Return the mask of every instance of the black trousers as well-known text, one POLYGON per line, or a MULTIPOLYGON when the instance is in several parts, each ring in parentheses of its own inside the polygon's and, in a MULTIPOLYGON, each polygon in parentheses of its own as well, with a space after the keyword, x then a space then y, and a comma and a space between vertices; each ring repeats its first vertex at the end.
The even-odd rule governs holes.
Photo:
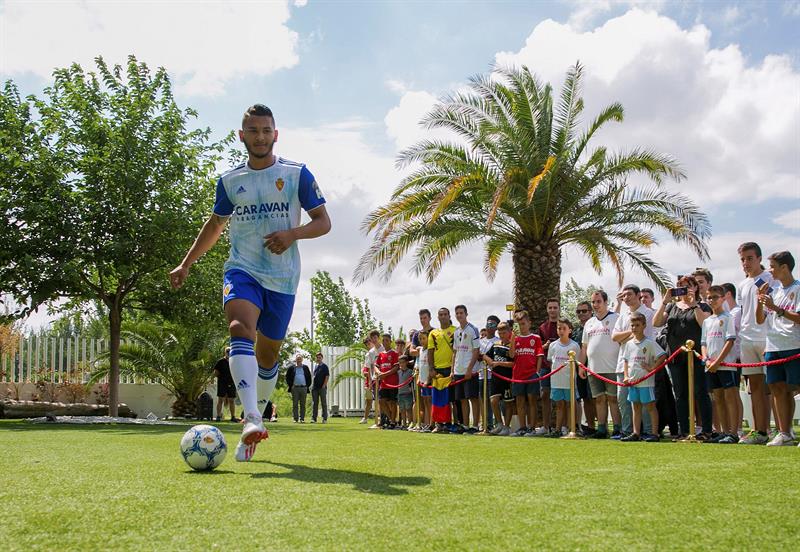
POLYGON ((655 386, 656 406, 659 418, 659 423, 658 432, 661 433, 665 427, 668 427, 671 434, 675 436, 679 435, 679 431, 676 404, 671 383, 666 371, 662 370, 655 374, 655 386))
POLYGON ((690 393, 688 382, 688 367, 685 355, 678 355, 668 367, 676 403, 679 430, 682 435, 689 435, 689 400, 693 399, 698 403, 702 424, 703 433, 712 433, 712 405, 709 393, 703 365, 699 362, 694 362, 694 386, 693 393, 690 393))

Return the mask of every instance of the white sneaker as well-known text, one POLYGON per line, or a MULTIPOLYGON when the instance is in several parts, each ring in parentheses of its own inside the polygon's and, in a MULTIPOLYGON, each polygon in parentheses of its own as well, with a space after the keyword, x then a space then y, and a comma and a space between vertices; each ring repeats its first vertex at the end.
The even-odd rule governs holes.
POLYGON ((365 424, 367 423, 367 419, 365 418, 363 418, 357 423, 361 424, 365 424))
POLYGON ((541 436, 546 435, 550 433, 549 429, 542 426, 541 426, 537 428, 536 427, 535 432, 534 432, 536 436, 541 436))
POLYGON ((789 433, 779 432, 773 439, 766 444, 766 446, 794 446, 794 441, 789 433))
POLYGON ((381 427, 376 424, 373 424, 373 425, 368 428, 370 429, 378 429, 381 427))
POLYGON ((511 435, 511 431, 510 427, 506 426, 503 426, 501 430, 497 435, 500 436, 507 436, 511 435))

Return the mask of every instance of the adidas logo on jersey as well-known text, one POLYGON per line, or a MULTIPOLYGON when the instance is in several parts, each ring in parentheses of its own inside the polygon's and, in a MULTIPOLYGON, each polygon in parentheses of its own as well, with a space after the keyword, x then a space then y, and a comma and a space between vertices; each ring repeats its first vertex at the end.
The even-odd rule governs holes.
POLYGON ((246 189, 242 186, 240 186, 236 192, 236 194, 238 194, 246 192, 246 189))

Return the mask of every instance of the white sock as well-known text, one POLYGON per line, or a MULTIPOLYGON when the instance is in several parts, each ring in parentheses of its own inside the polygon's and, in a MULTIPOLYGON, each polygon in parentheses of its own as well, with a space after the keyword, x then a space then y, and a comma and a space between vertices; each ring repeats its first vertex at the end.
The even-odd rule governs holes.
MULTIPOLYGON (((267 403, 269 401, 274 390, 278 379, 278 365, 277 360, 271 369, 267 369, 260 366, 258 368, 257 390, 258 406, 259 410, 263 413, 267 403)), ((268 419, 272 413, 268 413, 267 415, 268 419)))
POLYGON ((237 337, 231 339, 230 366, 231 374, 237 389, 238 395, 243 407, 245 416, 254 416, 260 419, 262 415, 258 409, 256 391, 257 393, 258 365, 255 357, 254 344, 252 340, 237 337))

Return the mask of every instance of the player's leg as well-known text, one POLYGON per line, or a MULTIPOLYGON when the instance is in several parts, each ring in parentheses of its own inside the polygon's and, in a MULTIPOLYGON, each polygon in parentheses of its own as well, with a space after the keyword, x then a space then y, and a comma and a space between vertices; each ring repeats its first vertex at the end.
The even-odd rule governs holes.
POLYGON ((292 313, 295 299, 294 295, 283 294, 269 290, 263 290, 263 308, 257 321, 257 337, 255 350, 258 367, 257 395, 258 403, 262 409, 270 399, 277 383, 279 353, 288 328, 292 313))
POLYGON ((254 348, 256 325, 260 312, 260 307, 249 300, 236 298, 225 302, 225 313, 228 321, 231 342, 230 365, 231 373, 246 417, 260 420, 261 416, 257 406, 256 389, 256 381, 258 377, 258 368, 254 348))

